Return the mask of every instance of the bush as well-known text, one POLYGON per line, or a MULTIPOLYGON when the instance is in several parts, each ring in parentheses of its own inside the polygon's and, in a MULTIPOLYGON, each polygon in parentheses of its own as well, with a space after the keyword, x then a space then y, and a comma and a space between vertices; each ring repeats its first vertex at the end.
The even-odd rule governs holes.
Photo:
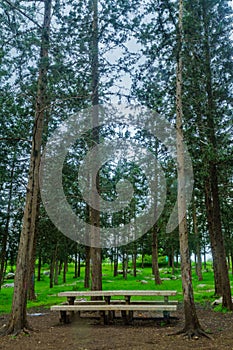
MULTIPOLYGON (((168 265, 168 261, 167 256, 159 256, 158 261, 159 267, 167 267, 168 265)), ((144 267, 151 267, 152 265, 152 255, 146 254, 144 257, 144 267)), ((141 254, 137 260, 137 267, 141 267, 142 263, 142 259, 141 254)))

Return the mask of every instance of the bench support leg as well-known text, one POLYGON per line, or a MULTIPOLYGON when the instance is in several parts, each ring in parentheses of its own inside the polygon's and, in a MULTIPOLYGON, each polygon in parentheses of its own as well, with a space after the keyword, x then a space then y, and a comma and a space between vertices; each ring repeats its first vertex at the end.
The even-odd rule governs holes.
POLYGON ((69 314, 68 316, 66 311, 60 311, 60 322, 65 324, 70 323, 70 319, 69 314))
POLYGON ((128 325, 132 323, 133 319, 133 311, 124 311, 122 310, 121 312, 122 318, 125 324, 128 325))
POLYGON ((100 315, 101 323, 105 325, 108 325, 109 323, 109 317, 108 312, 102 311, 100 311, 100 315))
POLYGON ((68 312, 70 311, 60 311, 60 322, 66 324, 70 323, 72 318, 74 317, 74 311, 68 312))
POLYGON ((75 297, 67 297, 68 304, 70 305, 74 305, 75 299, 75 297))
POLYGON ((163 311, 163 316, 165 321, 168 322, 169 322, 170 318, 170 312, 168 311, 163 311))

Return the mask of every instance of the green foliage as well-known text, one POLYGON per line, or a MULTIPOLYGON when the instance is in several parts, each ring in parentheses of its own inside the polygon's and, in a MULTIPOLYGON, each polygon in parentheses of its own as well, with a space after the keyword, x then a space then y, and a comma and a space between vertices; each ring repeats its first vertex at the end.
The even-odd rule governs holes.
POLYGON ((230 311, 226 308, 224 307, 222 307, 221 303, 219 306, 218 304, 215 308, 214 306, 214 311, 217 312, 226 313, 230 311))
MULTIPOLYGON (((152 256, 148 254, 145 254, 143 258, 143 266, 146 267, 151 267, 152 265, 152 256)), ((168 260, 167 256, 159 256, 158 261, 159 267, 166 267, 168 264, 168 260)), ((142 263, 142 256, 140 255, 138 255, 137 262, 137 267, 141 267, 142 263)))

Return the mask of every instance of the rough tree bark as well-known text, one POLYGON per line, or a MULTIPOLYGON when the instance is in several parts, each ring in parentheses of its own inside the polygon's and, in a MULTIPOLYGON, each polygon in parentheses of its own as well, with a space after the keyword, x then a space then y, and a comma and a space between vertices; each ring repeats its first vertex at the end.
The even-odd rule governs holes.
POLYGON ((80 253, 78 248, 78 244, 76 242, 75 245, 75 267, 74 278, 76 278, 80 277, 80 259, 81 261, 80 253))
POLYGON ((202 12, 204 28, 204 36, 205 38, 204 43, 205 57, 206 79, 207 107, 207 129, 208 127, 207 135, 211 151, 209 155, 209 173, 210 189, 211 193, 210 198, 210 204, 212 208, 212 214, 213 232, 216 242, 217 262, 220 269, 221 293, 223 300, 221 305, 229 310, 233 310, 233 305, 231 295, 231 291, 226 258, 226 254, 222 229, 221 214, 218 183, 218 171, 216 162, 217 156, 217 142, 215 130, 215 117, 216 111, 213 91, 213 87, 211 65, 211 59, 209 39, 209 30, 208 28, 209 24, 206 6, 206 2, 202 0, 202 12))
POLYGON ((58 285, 59 283, 58 284, 59 269, 59 262, 58 257, 55 262, 54 275, 54 285, 58 285))
MULTIPOLYGON (((92 6, 93 19, 92 24, 92 33, 90 46, 91 56, 92 82, 92 104, 93 108, 92 119, 92 130, 93 146, 99 142, 99 133, 98 129, 99 121, 99 91, 98 93, 99 85, 99 59, 98 36, 98 0, 92 0, 91 4, 92 6)), ((91 290, 102 290, 102 250, 98 247, 100 243, 100 220, 99 201, 96 195, 93 190, 93 197, 92 199, 95 204, 95 209, 91 207, 90 208, 91 240, 90 256, 91 258, 91 290)), ((97 193, 100 193, 99 184, 99 176, 97 173, 96 178, 92 178, 95 176, 92 170, 91 179, 91 185, 96 184, 97 193)))
POLYGON ((15 168, 15 163, 16 159, 14 154, 13 158, 11 171, 10 178, 10 184, 8 200, 6 216, 6 223, 3 232, 1 240, 1 246, 0 265, 0 290, 2 284, 4 280, 5 265, 6 259, 7 244, 8 238, 8 234, 10 221, 11 215, 10 217, 11 207, 12 194, 13 186, 13 180, 15 168))
MULTIPOLYGON (((222 288, 221 271, 218 261, 218 257, 217 246, 216 238, 214 233, 213 212, 211 188, 210 180, 208 174, 208 164, 204 164, 204 173, 206 174, 204 180, 204 193, 206 210, 206 214, 208 230, 212 255, 214 275, 215 293, 216 296, 220 296, 222 292, 222 288)), ((199 134, 201 139, 205 139, 205 131, 203 125, 202 116, 202 112, 199 106, 197 106, 197 125, 199 134)), ((206 151, 204 145, 200 142, 200 148, 202 159, 206 159, 206 151)), ((206 269, 206 257, 204 253, 204 264, 206 269)))
POLYGON ((212 252, 213 264, 215 291, 215 296, 220 296, 222 293, 222 285, 221 272, 220 267, 218 261, 218 257, 217 244, 214 227, 213 220, 213 212, 211 194, 211 190, 209 178, 207 177, 205 180, 205 200, 207 219, 208 229, 210 241, 211 251, 212 252))
POLYGON ((157 223, 155 223, 152 229, 152 272, 154 275, 155 284, 160 285, 162 282, 160 277, 158 261, 158 227, 157 223))
POLYGON ((41 257, 42 253, 40 248, 39 250, 38 257, 38 262, 37 277, 37 281, 41 281, 41 275, 42 259, 42 255, 41 257))
POLYGON ((54 284, 54 279, 55 267, 57 258, 58 246, 58 242, 56 242, 56 245, 54 250, 53 250, 50 262, 50 288, 53 288, 54 284))
MULTIPOLYGON (((157 222, 153 225, 152 230, 152 272, 154 275, 155 284, 161 285, 160 284, 162 283, 159 272, 158 257, 158 234, 159 230, 157 222)), ((158 168, 156 163, 154 171, 155 171, 154 177, 155 175, 155 188, 156 186, 155 196, 154 201, 155 199, 155 206, 154 210, 155 212, 155 216, 157 219, 157 215, 158 207, 157 209, 158 201, 158 197, 157 193, 158 185, 158 168)), ((155 153, 157 159, 158 156, 158 143, 156 140, 156 149, 155 153)))
POLYGON ((193 202, 193 209, 192 207, 193 213, 193 228, 196 242, 195 247, 196 245, 196 252, 197 260, 196 267, 196 271, 198 278, 199 282, 203 280, 202 271, 202 263, 201 254, 200 239, 199 235, 197 219, 196 210, 196 206, 194 200, 193 202))
POLYGON ((119 257, 118 248, 116 247, 115 246, 113 255, 114 269, 113 275, 115 278, 118 274, 118 261, 119 257))
POLYGON ((133 275, 135 278, 137 275, 137 246, 136 242, 133 242, 133 246, 132 259, 133 275))
MULTIPOLYGON (((36 254, 36 246, 37 240, 36 238, 38 234, 38 230, 36 226, 35 230, 35 235, 34 239, 32 255, 31 259, 31 263, 29 274, 28 294, 28 300, 36 300, 35 285, 35 272, 36 254)), ((38 206, 37 209, 37 214, 36 225, 38 224, 38 206)))
POLYGON ((85 273, 84 284, 84 288, 89 288, 90 286, 90 248, 91 247, 87 246, 85 248, 86 255, 85 253, 85 273))
POLYGON ((182 283, 184 303, 184 307, 185 323, 184 328, 177 333, 184 333, 190 338, 194 336, 204 335, 207 336, 200 325, 197 315, 194 300, 191 271, 191 265, 188 241, 188 233, 186 213, 186 201, 184 181, 185 181, 185 159, 184 150, 183 131, 182 127, 183 121, 182 88, 182 51, 183 29, 183 0, 179 0, 178 36, 177 41, 177 58, 176 81, 176 125, 177 147, 177 162, 178 184, 178 205, 179 227, 180 252, 181 260, 181 267, 182 283))
POLYGON ((41 40, 40 63, 38 80, 37 93, 34 124, 33 129, 32 147, 31 151, 28 183, 27 185, 26 202, 24 212, 22 229, 20 239, 17 259, 14 291, 12 304, 12 308, 8 324, 5 326, 4 334, 12 334, 16 335, 23 331, 27 331, 30 327, 28 322, 26 309, 29 278, 34 240, 39 188, 39 170, 41 155, 41 149, 43 129, 44 117, 46 106, 46 92, 47 80, 48 60, 49 38, 51 14, 51 4, 52 0, 44 0, 44 17, 41 40))

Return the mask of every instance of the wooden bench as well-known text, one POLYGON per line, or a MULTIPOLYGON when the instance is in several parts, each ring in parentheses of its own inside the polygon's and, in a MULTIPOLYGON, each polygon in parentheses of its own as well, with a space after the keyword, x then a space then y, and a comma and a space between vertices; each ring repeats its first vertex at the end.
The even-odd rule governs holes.
POLYGON ((123 319, 127 323, 131 322, 133 318, 133 312, 150 311, 150 312, 161 311, 163 312, 164 318, 167 322, 171 311, 177 311, 177 305, 173 304, 166 304, 168 305, 163 304, 157 305, 159 304, 148 304, 150 303, 142 304, 121 304, 123 305, 115 304, 98 304, 92 305, 88 302, 87 305, 80 304, 72 305, 55 305, 51 307, 51 311, 60 311, 61 316, 60 321, 64 323, 69 323, 74 311, 79 312, 83 311, 86 312, 99 312, 100 316, 103 320, 104 324, 108 324, 109 320, 113 318, 112 312, 120 311, 123 319))
POLYGON ((71 317, 75 311, 79 313, 83 311, 88 312, 98 312, 106 325, 111 319, 115 318, 115 312, 119 311, 122 317, 126 323, 132 321, 134 311, 149 311, 153 312, 162 310, 164 319, 168 322, 171 311, 176 311, 178 302, 169 300, 168 297, 176 295, 176 291, 171 291, 139 290, 114 290, 112 291, 78 291, 62 292, 57 295, 67 298, 68 305, 56 305, 51 307, 51 311, 60 311, 60 321, 66 323, 70 322, 71 317), (159 296, 164 298, 164 300, 133 300, 130 298, 135 296, 151 296, 149 297, 159 296), (104 300, 79 300, 75 301, 76 297, 82 297, 104 297, 104 300), (110 298, 123 295, 124 299, 116 300, 110 298))

